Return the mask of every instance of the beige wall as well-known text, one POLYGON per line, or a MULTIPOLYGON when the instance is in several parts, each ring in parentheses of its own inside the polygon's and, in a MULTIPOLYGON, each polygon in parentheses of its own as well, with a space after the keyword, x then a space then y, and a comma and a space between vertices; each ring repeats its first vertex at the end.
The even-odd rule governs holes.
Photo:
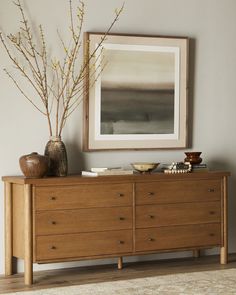
MULTIPOLYGON (((190 55, 190 79, 189 118, 192 143, 192 150, 203 152, 203 158, 211 168, 230 170, 232 174, 229 184, 229 223, 230 251, 234 253, 236 249, 235 226, 235 201, 236 185, 235 181, 236 159, 236 135, 235 131, 236 119, 236 21, 235 15, 236 7, 236 0, 126 0, 125 9, 113 32, 136 34, 187 36, 191 38, 190 55)), ((42 154, 48 137, 46 121, 20 94, 1 70, 0 79, 0 175, 13 175, 20 174, 18 159, 21 155, 36 151, 42 154)), ((70 171, 75 172, 94 166, 122 166, 134 161, 156 161, 164 163, 183 160, 185 150, 104 152, 81 153, 82 138, 81 133, 82 126, 81 109, 74 113, 64 131, 63 138, 67 146, 69 157, 70 171)), ((24 0, 33 22, 43 23, 52 50, 56 50, 58 44, 55 33, 57 27, 61 30, 62 36, 66 34, 65 26, 67 15, 67 0, 24 0)), ((113 16, 114 9, 122 4, 123 0, 88 0, 85 27, 85 31, 105 31, 113 16)), ((17 11, 10 0, 0 0, 0 29, 6 32, 15 32, 19 18, 17 11)), ((0 183, 0 273, 4 272, 3 217, 3 187, 0 183)), ((10 67, 5 53, 0 46, 0 68, 10 67)), ((35 266, 35 269, 63 266, 58 265, 35 266)), ((22 263, 19 263, 19 270, 23 270, 22 263)), ((66 265, 77 265, 75 263, 66 265)))

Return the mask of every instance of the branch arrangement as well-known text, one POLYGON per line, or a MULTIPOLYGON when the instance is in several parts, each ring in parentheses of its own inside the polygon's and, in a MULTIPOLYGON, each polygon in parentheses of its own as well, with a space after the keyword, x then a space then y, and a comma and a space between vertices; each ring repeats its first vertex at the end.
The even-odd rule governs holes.
POLYGON ((20 0, 16 0, 14 3, 20 11, 21 18, 19 31, 15 34, 10 34, 5 37, 0 31, 0 39, 14 67, 29 84, 35 93, 37 99, 32 99, 22 87, 20 83, 11 72, 4 68, 4 70, 24 97, 40 112, 46 117, 48 124, 50 137, 51 135, 60 136, 68 118, 80 104, 86 91, 93 85, 91 83, 87 89, 83 86, 87 73, 95 78, 90 80, 95 82, 97 77, 102 71, 101 65, 95 67, 95 63, 89 68, 91 59, 94 59, 95 55, 105 40, 107 35, 117 21, 123 9, 124 5, 119 9, 115 9, 115 17, 107 30, 104 34, 95 50, 90 55, 85 57, 78 70, 77 64, 79 63, 79 56, 82 49, 82 30, 84 21, 85 9, 85 5, 83 1, 79 1, 75 18, 72 6, 72 0, 69 0, 69 8, 70 22, 69 31, 71 40, 68 46, 67 46, 59 32, 57 32, 60 43, 63 49, 64 56, 61 61, 59 58, 50 59, 49 56, 43 28, 40 24, 38 28, 39 39, 36 43, 36 39, 33 35, 33 31, 26 16, 20 0))

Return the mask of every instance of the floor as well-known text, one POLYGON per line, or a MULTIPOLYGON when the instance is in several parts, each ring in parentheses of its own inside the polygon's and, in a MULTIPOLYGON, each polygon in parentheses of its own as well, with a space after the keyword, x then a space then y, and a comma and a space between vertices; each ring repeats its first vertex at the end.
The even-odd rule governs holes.
POLYGON ((236 268, 236 254, 229 255, 229 263, 226 265, 219 265, 219 256, 211 256, 196 258, 183 258, 143 262, 131 263, 124 263, 124 266, 122 270, 118 270, 116 265, 110 265, 94 266, 55 270, 34 272, 34 285, 28 287, 24 285, 24 281, 23 274, 18 274, 8 277, 0 276, 0 294, 11 292, 31 290, 64 286, 76 285, 108 281, 133 279, 167 274, 188 272, 213 270, 229 268, 236 268))

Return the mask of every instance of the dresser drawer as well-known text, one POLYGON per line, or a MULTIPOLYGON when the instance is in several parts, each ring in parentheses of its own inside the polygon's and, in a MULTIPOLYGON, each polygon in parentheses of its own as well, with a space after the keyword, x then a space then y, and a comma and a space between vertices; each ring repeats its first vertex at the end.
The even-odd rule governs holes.
POLYGON ((211 201, 216 200, 220 200, 221 194, 221 184, 220 180, 186 180, 182 181, 168 181, 158 182, 136 183, 136 204, 150 204, 165 203, 188 202, 211 201))
POLYGON ((39 262, 44 260, 63 259, 81 257, 86 257, 103 255, 124 253, 128 253, 132 252, 132 230, 124 230, 122 231, 118 231, 100 232, 90 233, 70 234, 62 235, 40 236, 36 237, 36 261, 39 262))
POLYGON ((110 208, 98 208, 67 210, 41 211, 36 212, 35 219, 35 229, 36 235, 60 234, 67 233, 74 233, 85 232, 100 231, 115 230, 128 229, 132 229, 132 221, 133 217, 132 212, 132 207, 114 207, 110 208))
POLYGON ((183 226, 176 226, 155 228, 141 229, 136 230, 136 251, 146 251, 157 250, 172 249, 194 247, 215 246, 219 246, 221 242, 220 228, 220 224, 216 223, 216 224, 189 225, 183 226))
POLYGON ((40 187, 35 187, 35 210, 71 209, 80 208, 101 207, 124 206, 132 206, 133 187, 132 184, 95 184, 88 185, 68 186, 40 187))
POLYGON ((136 211, 136 228, 156 227, 172 225, 197 224, 203 223, 207 223, 220 222, 221 218, 221 203, 218 201, 213 201, 211 202, 189 203, 163 204, 155 205, 143 205, 137 206, 136 211))

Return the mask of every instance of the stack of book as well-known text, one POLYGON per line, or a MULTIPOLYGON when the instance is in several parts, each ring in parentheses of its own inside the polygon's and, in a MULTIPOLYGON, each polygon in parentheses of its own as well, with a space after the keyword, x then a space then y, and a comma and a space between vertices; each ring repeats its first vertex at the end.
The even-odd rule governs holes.
POLYGON ((207 164, 203 164, 205 163, 201 164, 193 164, 192 167, 192 172, 200 172, 209 171, 208 166, 207 168, 207 164))
POLYGON ((91 170, 89 171, 82 171, 81 174, 83 176, 89 176, 93 177, 100 176, 123 175, 127 175, 134 174, 134 170, 126 169, 120 168, 122 167, 108 168, 102 168, 98 167, 100 168, 91 168, 91 170))

